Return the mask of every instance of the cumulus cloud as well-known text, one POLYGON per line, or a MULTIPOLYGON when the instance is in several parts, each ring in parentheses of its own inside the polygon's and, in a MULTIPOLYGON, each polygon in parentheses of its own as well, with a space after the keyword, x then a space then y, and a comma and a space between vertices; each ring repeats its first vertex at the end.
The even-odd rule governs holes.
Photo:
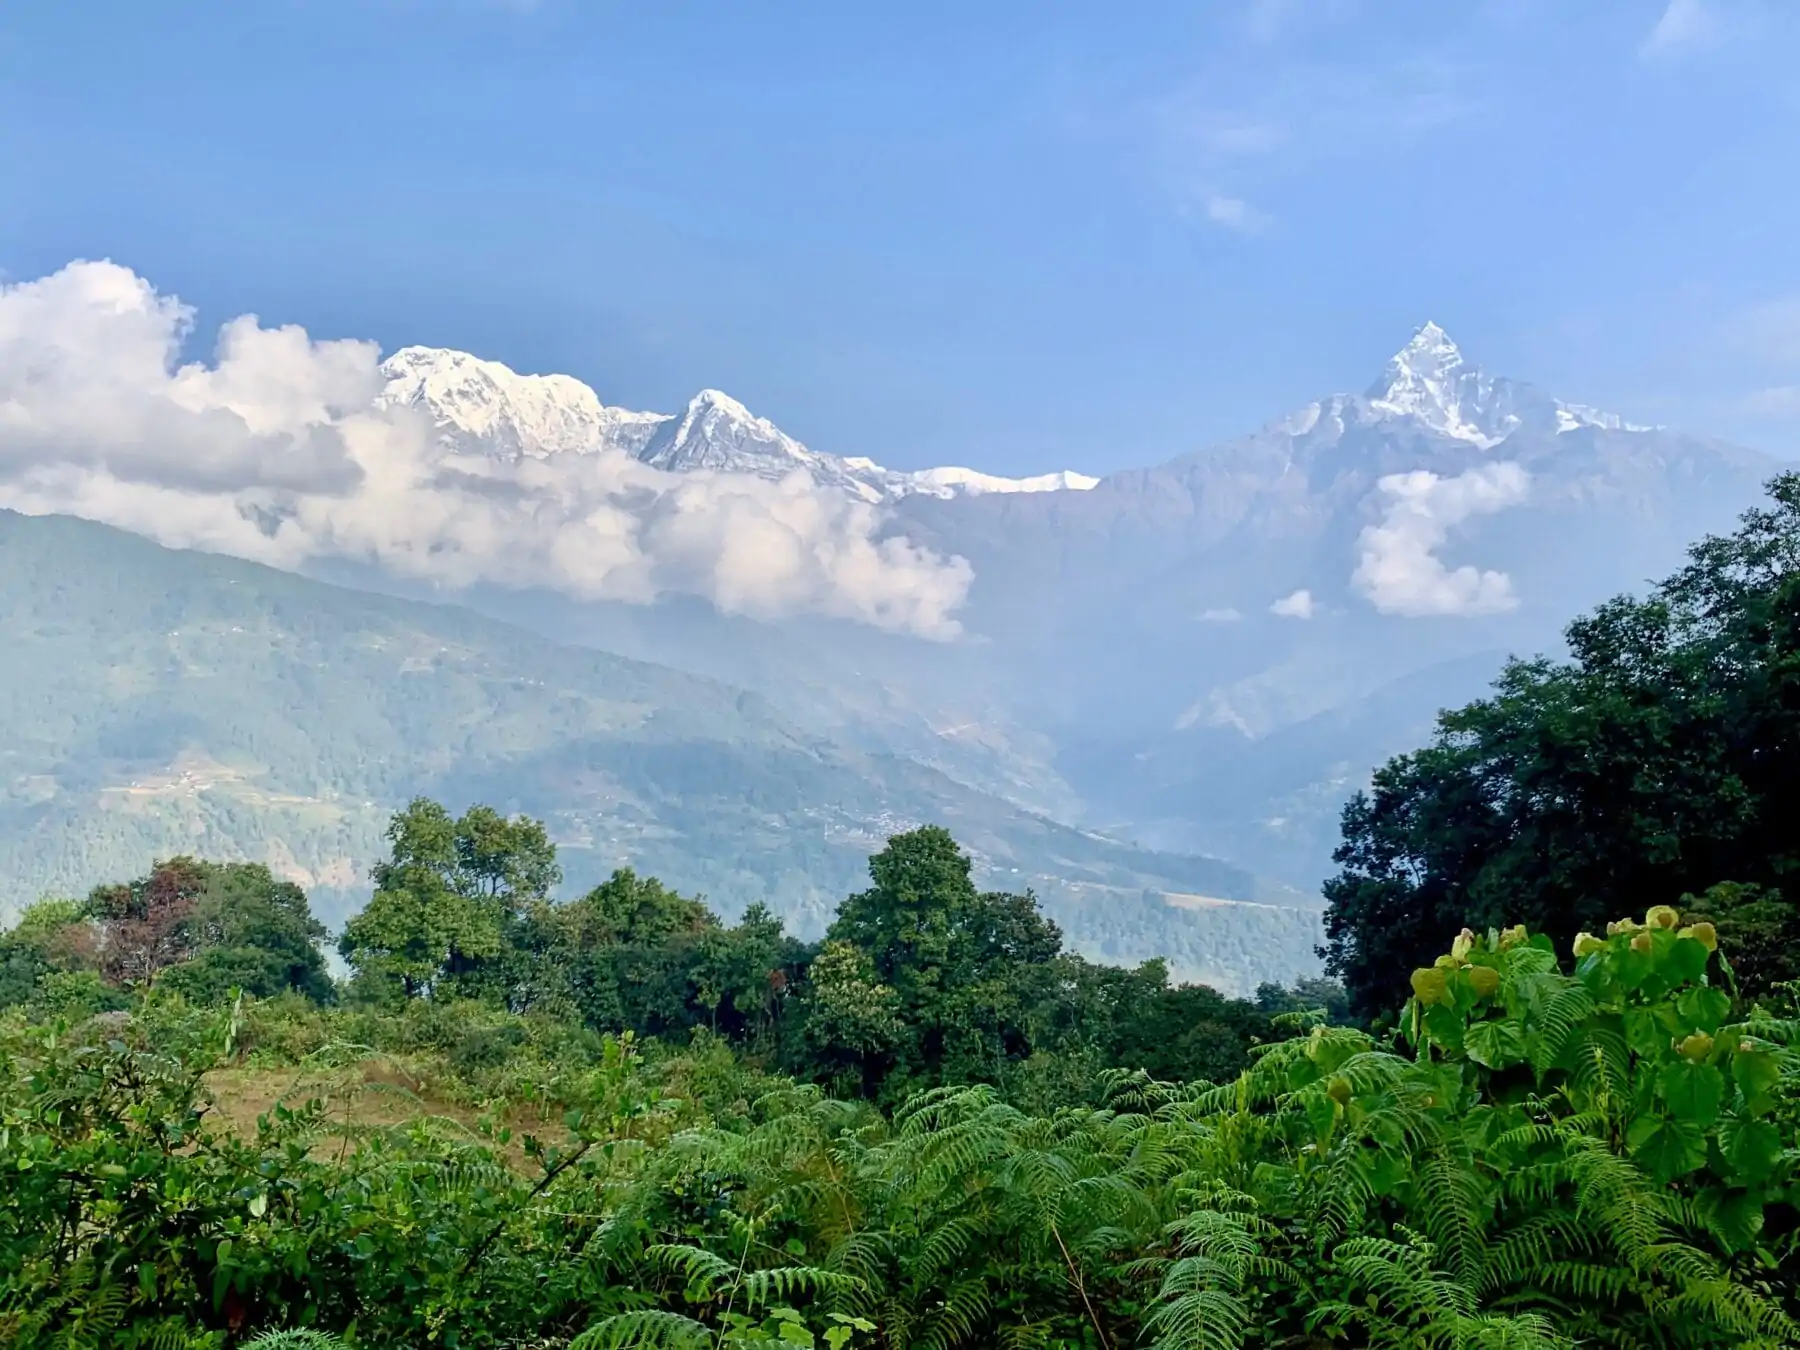
POLYGON ((1506 573, 1467 566, 1449 569, 1436 554, 1454 527, 1472 517, 1498 511, 1525 501, 1529 484, 1528 473, 1514 462, 1485 465, 1449 478, 1424 470, 1384 476, 1377 485, 1387 500, 1383 520, 1360 533, 1360 559, 1352 583, 1382 612, 1412 617, 1491 614, 1513 609, 1518 602, 1506 573))
POLYGON ((1299 589, 1273 603, 1269 607, 1271 613, 1279 617, 1306 620, 1312 618, 1316 610, 1315 600, 1308 589, 1299 589))
POLYGON ((950 637, 972 578, 969 566, 889 534, 877 509, 816 486, 798 471, 780 484, 728 473, 667 474, 614 450, 509 463, 444 451, 420 412, 377 406, 379 350, 371 341, 316 340, 297 327, 266 328, 248 314, 223 325, 211 360, 182 364, 179 355, 195 321, 193 311, 122 265, 79 261, 40 280, 0 287, 0 505, 33 514, 71 513, 141 533, 168 545, 229 553, 288 569, 327 555, 368 560, 406 576, 458 587, 480 582, 553 589, 579 598, 648 602, 669 591, 700 595, 727 611, 765 618, 805 611, 937 638, 950 637))

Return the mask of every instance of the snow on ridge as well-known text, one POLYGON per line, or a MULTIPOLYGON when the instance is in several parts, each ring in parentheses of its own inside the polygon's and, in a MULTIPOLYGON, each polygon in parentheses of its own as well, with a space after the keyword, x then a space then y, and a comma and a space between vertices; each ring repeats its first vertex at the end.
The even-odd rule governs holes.
POLYGON ((1310 404, 1269 424, 1268 430, 1294 437, 1307 436, 1325 423, 1322 434, 1341 433, 1348 421, 1366 424, 1405 423, 1485 449, 1496 447, 1521 428, 1560 434, 1589 427, 1615 431, 1639 432, 1657 430, 1587 406, 1554 399, 1529 385, 1489 374, 1467 361, 1459 347, 1438 324, 1427 321, 1389 361, 1382 375, 1361 396, 1340 394, 1310 404))
POLYGON ((377 398, 378 407, 410 406, 432 414, 447 448, 469 449, 471 440, 506 458, 537 457, 564 452, 590 453, 607 445, 641 443, 662 417, 603 405, 592 388, 567 375, 521 375, 502 364, 457 351, 414 346, 397 350, 380 368, 387 382, 377 398))
POLYGON ((818 482, 874 504, 916 494, 950 497, 978 494, 1091 489, 1099 480, 1070 470, 1012 479, 954 465, 901 473, 863 457, 841 457, 811 450, 719 389, 700 390, 679 414, 637 412, 604 405, 589 386, 571 376, 518 374, 506 365, 454 350, 415 346, 399 349, 381 365, 386 383, 377 400, 379 407, 416 407, 433 418, 441 446, 455 452, 483 452, 503 459, 540 458, 557 454, 620 450, 667 472, 739 472, 777 481, 800 469, 818 482))
POLYGON ((941 495, 954 495, 959 490, 970 495, 985 493, 1026 493, 1065 490, 1086 491, 1098 485, 1100 478, 1067 470, 1021 478, 1007 478, 957 466, 944 466, 903 475, 921 492, 941 491, 941 495))

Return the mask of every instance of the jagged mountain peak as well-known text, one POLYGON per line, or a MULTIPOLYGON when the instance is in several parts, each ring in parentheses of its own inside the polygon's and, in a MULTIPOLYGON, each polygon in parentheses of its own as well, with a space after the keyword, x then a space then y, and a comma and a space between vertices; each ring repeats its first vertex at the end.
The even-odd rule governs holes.
POLYGON ((640 446, 661 417, 603 405, 593 388, 566 374, 522 374, 503 364, 453 349, 409 346, 396 351, 380 367, 386 382, 377 400, 379 406, 416 408, 433 418, 442 446, 452 451, 485 453, 502 459, 538 458, 561 453, 591 453, 609 445, 640 446))
POLYGON ((1389 360, 1382 373, 1360 396, 1339 394, 1306 406, 1271 424, 1272 429, 1291 436, 1339 435, 1347 424, 1407 426, 1489 450, 1522 429, 1554 435, 1589 428, 1617 431, 1655 430, 1588 406, 1557 400, 1533 385, 1488 373, 1470 360, 1438 323, 1427 320, 1389 360))
POLYGON ((1364 395, 1373 411, 1414 419, 1437 433, 1484 446, 1496 444, 1523 423, 1517 404, 1531 401, 1529 390, 1510 381, 1488 377, 1479 367, 1469 365, 1455 342, 1434 322, 1426 322, 1389 361, 1382 375, 1364 395))
POLYGON ((1087 489, 1099 480, 1069 471, 1012 479, 954 466, 911 472, 892 471, 864 457, 841 457, 812 450, 723 391, 706 387, 690 398, 680 414, 642 413, 603 404, 590 386, 569 375, 520 374, 504 364, 452 349, 412 346, 395 351, 380 367, 386 383, 377 401, 381 407, 412 407, 432 417, 441 446, 455 453, 483 453, 506 460, 618 450, 669 472, 711 471, 741 473, 778 481, 801 469, 820 485, 837 489, 874 504, 918 494, 948 497, 993 492, 1036 492, 1087 489))
POLYGON ((1389 361, 1384 379, 1376 388, 1390 387, 1397 381, 1426 378, 1442 378, 1463 364, 1463 357, 1460 349, 1446 331, 1433 321, 1427 320, 1389 361))

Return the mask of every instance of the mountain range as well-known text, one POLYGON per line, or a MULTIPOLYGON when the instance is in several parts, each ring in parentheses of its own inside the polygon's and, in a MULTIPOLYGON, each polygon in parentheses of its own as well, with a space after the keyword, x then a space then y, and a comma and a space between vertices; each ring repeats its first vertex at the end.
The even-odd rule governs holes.
POLYGON ((522 375, 501 364, 458 351, 413 346, 399 350, 380 366, 385 382, 377 406, 419 409, 431 416, 441 448, 454 453, 480 453, 504 460, 618 451, 664 471, 741 473, 774 482, 800 471, 817 485, 842 491, 867 503, 888 503, 917 493, 937 497, 1093 488, 1099 479, 1065 470, 1018 480, 952 466, 901 473, 867 459, 814 452, 718 389, 700 390, 679 415, 638 412, 603 405, 590 387, 566 375, 522 375))
POLYGON ((1434 323, 1421 326, 1362 393, 1328 394, 1244 436, 1140 470, 1005 481, 1007 490, 919 490, 919 481, 952 482, 969 470, 896 471, 807 448, 720 394, 699 394, 681 416, 616 413, 576 382, 552 376, 569 418, 547 416, 510 371, 457 354, 407 348, 384 365, 388 398, 427 412, 444 443, 501 456, 592 452, 610 445, 677 471, 726 471, 778 478, 801 468, 823 489, 882 503, 892 532, 970 562, 974 571, 957 644, 928 643, 810 618, 750 624, 691 607, 576 604, 552 595, 476 591, 472 603, 551 632, 754 687, 796 719, 868 747, 905 755, 1036 809, 1167 848, 1213 852, 1308 891, 1327 873, 1339 805, 1381 759, 1420 741, 1439 709, 1480 694, 1507 656, 1557 649, 1562 626, 1582 608, 1663 575, 1699 534, 1729 526, 1777 466, 1768 457, 1715 439, 1641 424, 1482 370, 1434 323), (449 374, 480 369, 479 398, 449 374))
MULTIPOLYGON (((874 549, 955 561, 967 580, 951 626, 926 633, 829 611, 749 612, 676 590, 616 599, 523 576, 449 581, 366 550, 300 559, 301 577, 206 553, 164 549, 105 526, 46 515, 0 517, 0 593, 14 638, 0 667, 9 774, 0 825, 11 902, 120 875, 178 848, 265 859, 312 885, 338 913, 364 887, 385 812, 415 791, 543 814, 564 847, 572 886, 626 862, 734 908, 762 899, 813 933, 886 831, 930 819, 951 825, 991 883, 1034 887, 1081 948, 1115 960, 1167 954, 1178 970, 1240 989, 1309 968, 1339 807, 1384 757, 1419 743, 1438 709, 1479 694, 1508 654, 1555 650, 1562 625, 1585 606, 1669 571, 1687 543, 1753 505, 1774 462, 1718 440, 1636 423, 1485 372, 1427 323, 1363 392, 1326 395, 1243 436, 1138 470, 1009 478, 954 467, 904 471, 806 446, 718 390, 701 391, 679 413, 628 412, 568 375, 525 375, 466 353, 407 346, 379 364, 373 411, 419 421, 444 462, 507 468, 635 461, 662 482, 778 484, 783 511, 811 495, 864 514, 874 549)), ((286 518, 249 505, 267 539, 286 518)))

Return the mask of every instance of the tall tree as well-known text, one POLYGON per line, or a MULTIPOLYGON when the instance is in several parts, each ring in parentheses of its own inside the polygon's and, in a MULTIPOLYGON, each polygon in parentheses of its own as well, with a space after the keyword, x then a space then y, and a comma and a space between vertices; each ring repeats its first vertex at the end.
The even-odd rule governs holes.
POLYGON ((197 949, 194 958, 170 970, 165 979, 191 997, 204 1002, 219 999, 235 989, 263 998, 291 990, 323 1002, 334 992, 320 946, 329 933, 313 916, 305 891, 295 883, 274 877, 266 865, 245 863, 214 864, 198 862, 201 885, 187 923, 197 949))
POLYGON ((486 806, 475 806, 456 819, 438 802, 419 797, 392 818, 387 832, 391 856, 373 869, 376 891, 368 906, 346 925, 339 949, 360 975, 416 998, 441 989, 447 981, 471 994, 504 984, 516 974, 502 963, 510 927, 520 922, 560 878, 553 848, 541 823, 522 816, 507 819, 486 806))
POLYGON ((867 957, 867 977, 858 970, 854 983, 886 991, 879 1002, 905 1028, 891 1052, 896 1083, 993 1080, 1009 1061, 1030 1054, 1032 1016, 1057 979, 1054 963, 1062 949, 1062 935, 1029 895, 977 892, 971 877, 971 862, 943 827, 930 826, 891 837, 886 848, 870 860, 871 888, 845 899, 827 936, 867 957))
POLYGON ((1344 811, 1339 873, 1327 885, 1327 960, 1363 1016, 1393 1011, 1405 998, 1407 973, 1429 961, 1458 930, 1523 922, 1564 942, 1620 913, 1683 900, 1723 882, 1752 887, 1778 908, 1761 910, 1761 940, 1790 945, 1800 937, 1780 905, 1800 863, 1800 639, 1800 474, 1788 473, 1770 483, 1771 507, 1747 512, 1738 531, 1696 544, 1687 566, 1643 600, 1616 599, 1569 626, 1569 659, 1509 663, 1492 696, 1442 716, 1433 743, 1386 765, 1344 811))

